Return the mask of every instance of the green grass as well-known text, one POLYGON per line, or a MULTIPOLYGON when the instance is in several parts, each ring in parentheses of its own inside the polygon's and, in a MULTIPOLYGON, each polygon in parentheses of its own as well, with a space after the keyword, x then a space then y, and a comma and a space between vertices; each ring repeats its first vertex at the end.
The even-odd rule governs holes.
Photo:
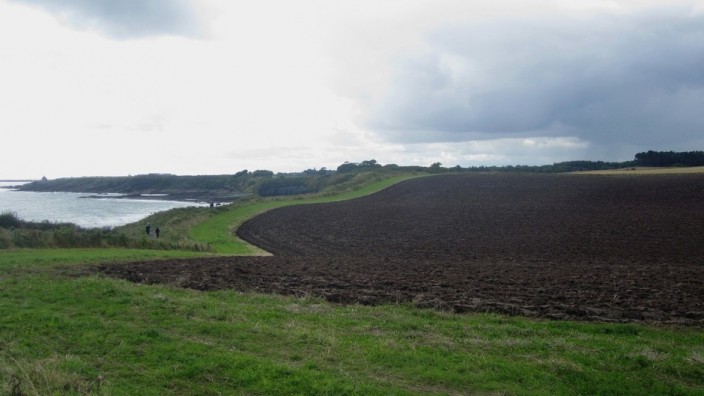
MULTIPOLYGON (((256 295, 231 291, 201 292, 160 285, 145 286, 98 276, 71 277, 62 266, 43 261, 35 263, 31 255, 18 251, 12 264, 3 259, 0 268, 0 378, 0 394, 9 394, 15 384, 26 394, 284 394, 602 394, 702 394, 704 390, 704 333, 695 328, 662 328, 628 324, 598 324, 533 320, 484 314, 458 315, 399 305, 376 307, 333 305, 317 299, 256 295)), ((95 263, 114 258, 77 250, 75 260, 95 263)))
POLYGON ((221 207, 215 210, 202 207, 187 207, 185 208, 177 208, 153 214, 140 221, 116 228, 115 231, 124 234, 129 238, 133 240, 139 240, 146 237, 145 227, 149 222, 152 226, 152 234, 150 240, 154 240, 156 226, 160 227, 160 235, 159 240, 170 243, 188 245, 194 242, 188 238, 188 234, 192 228, 225 208, 221 207))
POLYGON ((149 260, 175 258, 202 257, 209 253, 175 250, 130 249, 120 248, 103 249, 93 248, 73 248, 69 249, 0 249, 0 270, 6 270, 10 268, 20 268, 60 264, 88 264, 106 262, 130 262, 144 260, 149 260))
POLYGON ((268 199, 264 199, 232 205, 228 211, 221 211, 196 225, 190 230, 189 239, 203 243, 208 243, 215 252, 223 254, 246 255, 258 255, 267 253, 260 249, 238 238, 233 232, 245 221, 259 214, 275 208, 292 205, 331 202, 351 199, 374 193, 398 182, 419 176, 404 175, 389 178, 374 182, 355 190, 333 195, 328 195, 307 197, 268 199))

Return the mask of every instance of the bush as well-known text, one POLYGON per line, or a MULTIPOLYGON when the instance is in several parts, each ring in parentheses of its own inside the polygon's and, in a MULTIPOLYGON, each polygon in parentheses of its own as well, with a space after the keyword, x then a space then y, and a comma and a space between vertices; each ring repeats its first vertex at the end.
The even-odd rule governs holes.
POLYGON ((7 249, 12 247, 12 237, 11 233, 7 230, 3 228, 0 228, 0 249, 7 249))
POLYGON ((277 196, 301 194, 309 193, 314 191, 308 184, 308 178, 302 177, 296 177, 292 178, 278 178, 262 182, 257 191, 258 194, 263 197, 272 196, 277 196))
POLYGON ((253 177, 273 177, 274 174, 273 171, 265 170, 255 170, 252 174, 253 177))
POLYGON ((382 167, 376 160, 373 159, 364 161, 360 163, 354 163, 346 162, 337 167, 337 172, 342 173, 361 171, 366 171, 382 167))
POLYGON ((19 228, 23 222, 19 218, 16 213, 12 212, 4 212, 0 214, 0 228, 10 229, 19 228))
POLYGON ((31 229, 17 229, 12 232, 12 236, 13 242, 14 247, 23 248, 37 248, 48 247, 51 245, 48 239, 47 233, 43 232, 39 230, 31 229))

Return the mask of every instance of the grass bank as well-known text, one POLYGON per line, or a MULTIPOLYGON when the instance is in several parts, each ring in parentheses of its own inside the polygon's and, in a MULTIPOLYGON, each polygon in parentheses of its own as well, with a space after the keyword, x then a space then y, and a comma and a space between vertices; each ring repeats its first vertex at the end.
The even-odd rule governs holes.
MULTIPOLYGON (((42 256, 18 251, 11 262, 4 252, 0 264, 0 390, 0 394, 20 393, 30 395, 59 394, 385 394, 673 394, 692 395, 704 393, 704 335, 699 328, 662 328, 630 324, 598 324, 532 320, 494 315, 459 315, 396 305, 376 307, 335 305, 315 299, 245 294, 233 291, 201 292, 160 285, 140 285, 99 276, 69 277, 64 262, 98 262, 116 258, 85 250, 67 250, 64 257, 48 260, 42 256)), ((125 252, 119 252, 120 259, 137 259, 125 252)))
POLYGON ((32 268, 65 264, 88 264, 112 262, 128 262, 176 258, 202 257, 210 254, 201 252, 177 250, 132 249, 123 248, 72 248, 68 249, 6 249, 0 250, 0 270, 6 270, 14 268, 32 268))
MULTIPOLYGON (((171 239, 163 238, 159 239, 142 234, 138 235, 134 234, 129 236, 121 231, 113 229, 89 228, 82 228, 70 223, 32 222, 22 220, 14 212, 0 213, 0 249, 46 249, 55 248, 59 249, 74 248, 117 248, 203 251, 207 249, 207 244, 197 243, 183 239, 171 239)), ((156 216, 173 218, 174 214, 157 214, 156 216)))

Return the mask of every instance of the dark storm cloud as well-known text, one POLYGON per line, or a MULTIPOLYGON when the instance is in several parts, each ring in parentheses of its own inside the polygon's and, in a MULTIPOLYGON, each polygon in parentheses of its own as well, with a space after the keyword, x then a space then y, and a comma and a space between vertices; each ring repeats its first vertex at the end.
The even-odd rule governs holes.
POLYGON ((115 38, 136 38, 157 35, 197 36, 201 33, 195 8, 190 0, 14 0, 17 2, 42 7, 65 22, 77 28, 95 30, 105 35, 115 38))
POLYGON ((642 147, 684 149, 701 139, 704 129, 704 58, 704 18, 682 9, 662 9, 652 12, 586 19, 566 19, 498 20, 488 23, 452 27, 434 31, 427 38, 428 50, 421 55, 408 56, 397 64, 395 79, 385 97, 367 109, 369 125, 391 141, 406 142, 458 141, 528 136, 571 136, 602 146, 626 144, 642 147))

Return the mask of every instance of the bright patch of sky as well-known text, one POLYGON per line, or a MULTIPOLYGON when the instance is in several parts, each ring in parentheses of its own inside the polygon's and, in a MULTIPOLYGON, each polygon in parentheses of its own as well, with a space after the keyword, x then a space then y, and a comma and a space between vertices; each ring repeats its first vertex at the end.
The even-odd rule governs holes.
POLYGON ((187 0, 0 0, 0 179, 151 173, 222 174, 259 169, 287 172, 373 159, 383 164, 426 165, 439 161, 445 166, 544 164, 568 160, 630 160, 639 150, 704 150, 704 1, 502 0, 487 3, 452 0, 263 1, 187 0))

